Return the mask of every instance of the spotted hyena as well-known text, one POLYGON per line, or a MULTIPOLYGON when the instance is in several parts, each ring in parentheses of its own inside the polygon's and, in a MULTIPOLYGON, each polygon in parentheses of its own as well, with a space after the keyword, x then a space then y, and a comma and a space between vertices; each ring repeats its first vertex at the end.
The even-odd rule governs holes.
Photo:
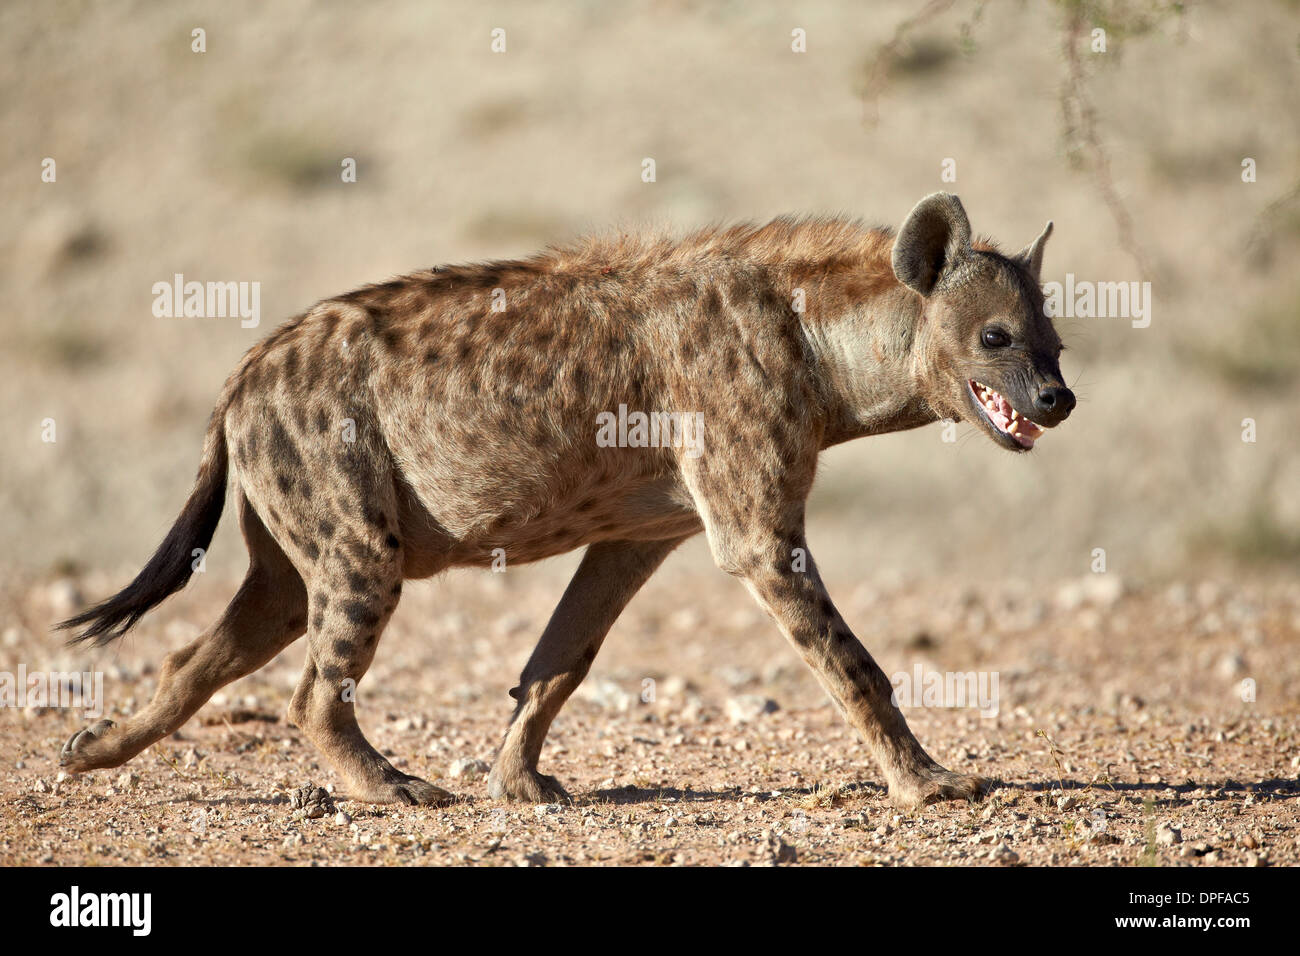
POLYGON ((1058 367, 1061 343, 1042 307, 1039 272, 1050 227, 1014 257, 973 238, 958 197, 934 193, 913 208, 898 232, 835 219, 791 219, 701 231, 678 240, 623 233, 546 251, 527 259, 429 269, 322 302, 251 348, 224 386, 208 427, 196 485, 178 520, 143 570, 123 591, 63 624, 101 645, 117 637, 190 578, 193 549, 209 545, 230 482, 250 559, 248 574, 221 618, 192 644, 166 657, 152 703, 122 723, 103 720, 71 737, 60 759, 70 772, 117 766, 181 726, 218 688, 257 669, 305 633, 309 652, 287 715, 344 775, 349 797, 372 802, 441 803, 449 793, 397 769, 365 740, 346 689, 364 677, 408 578, 425 578, 451 567, 534 561, 586 546, 584 557, 511 694, 518 703, 489 779, 493 796, 546 802, 566 795, 537 765, 548 726, 586 674, 621 609, 676 546, 703 529, 718 567, 744 581, 875 753, 896 804, 981 796, 987 780, 946 770, 926 753, 891 700, 891 683, 836 609, 806 548, 805 505, 821 450, 841 442, 951 418, 968 420, 1006 450, 1025 451, 1075 406, 1058 367), (652 442, 649 419, 670 416, 652 442))

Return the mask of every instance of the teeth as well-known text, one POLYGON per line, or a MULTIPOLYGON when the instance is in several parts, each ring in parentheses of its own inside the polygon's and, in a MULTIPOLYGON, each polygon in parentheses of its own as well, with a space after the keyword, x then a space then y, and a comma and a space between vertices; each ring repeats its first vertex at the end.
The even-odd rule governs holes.
POLYGON ((978 402, 988 413, 995 426, 1004 433, 1019 439, 1024 447, 1030 447, 1036 439, 1044 433, 1044 429, 1027 417, 1022 415, 997 391, 981 383, 972 381, 972 390, 978 402))

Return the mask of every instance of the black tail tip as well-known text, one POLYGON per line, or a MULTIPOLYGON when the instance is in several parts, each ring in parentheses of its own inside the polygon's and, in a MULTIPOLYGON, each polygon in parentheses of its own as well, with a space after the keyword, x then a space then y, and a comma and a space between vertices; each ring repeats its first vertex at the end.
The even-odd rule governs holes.
POLYGON ((82 632, 71 637, 65 642, 70 646, 90 642, 95 647, 103 647, 122 637, 143 615, 144 611, 121 607, 116 596, 55 625, 53 630, 62 631, 83 628, 82 632))

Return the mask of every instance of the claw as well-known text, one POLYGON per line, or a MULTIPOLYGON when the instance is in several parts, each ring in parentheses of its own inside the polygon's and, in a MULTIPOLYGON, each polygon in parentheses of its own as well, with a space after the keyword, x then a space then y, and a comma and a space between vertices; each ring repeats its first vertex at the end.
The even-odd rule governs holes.
POLYGON ((71 759, 76 755, 78 749, 88 738, 97 739, 103 735, 105 731, 115 726, 114 721, 103 719, 90 726, 76 732, 66 741, 60 753, 59 766, 66 766, 71 759))

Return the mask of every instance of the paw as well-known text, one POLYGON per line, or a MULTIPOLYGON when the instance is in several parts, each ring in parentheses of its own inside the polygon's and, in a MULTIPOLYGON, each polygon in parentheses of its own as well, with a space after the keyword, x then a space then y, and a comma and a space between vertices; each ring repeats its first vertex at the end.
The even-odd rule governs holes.
POLYGON ((103 719, 73 734, 64 745, 59 755, 59 765, 68 772, 77 773, 99 768, 115 766, 121 762, 103 740, 108 731, 115 726, 114 721, 103 719))
POLYGON ((492 798, 510 800, 536 804, 571 803, 573 799, 554 777, 523 767, 510 767, 499 761, 491 771, 488 782, 489 794, 492 798))
POLYGON ((982 776, 956 773, 936 765, 931 768, 900 780, 892 782, 889 788, 889 799, 893 805, 902 809, 911 809, 931 803, 950 800, 978 801, 984 798, 992 787, 992 781, 982 776))
POLYGON ((357 789, 355 799, 364 802, 380 804, 403 804, 411 806, 445 806, 455 802, 456 798, 453 794, 420 778, 408 775, 402 775, 397 779, 357 789))

